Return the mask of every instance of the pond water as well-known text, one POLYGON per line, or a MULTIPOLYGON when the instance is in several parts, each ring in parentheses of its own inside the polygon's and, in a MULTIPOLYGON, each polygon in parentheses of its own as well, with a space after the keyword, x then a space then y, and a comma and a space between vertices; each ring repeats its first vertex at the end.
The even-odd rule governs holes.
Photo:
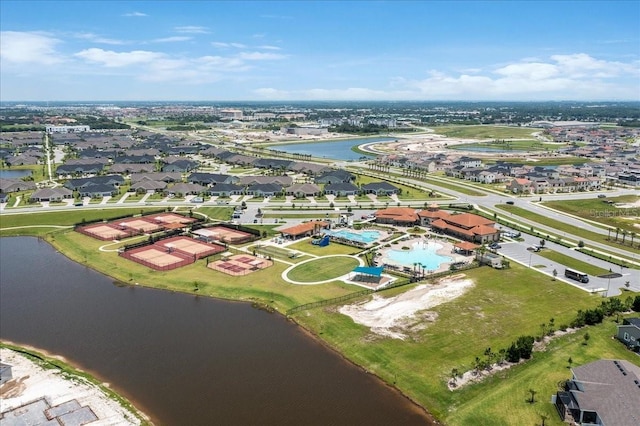
POLYGON ((257 309, 246 303, 225 302, 196 296, 114 283, 110 278, 69 260, 43 241, 26 237, 0 238, 0 338, 25 345, 30 345, 64 357, 78 367, 91 373, 128 398, 157 424, 176 425, 247 425, 251 424, 306 425, 421 425, 430 424, 425 412, 397 392, 308 336, 297 326, 282 316, 257 309))
POLYGON ((358 160, 364 156, 374 157, 376 154, 366 154, 355 152, 351 149, 363 144, 377 142, 394 141, 397 139, 386 137, 372 137, 370 138, 350 139, 338 141, 333 141, 313 142, 278 145, 272 145, 268 148, 275 150, 290 153, 306 154, 314 157, 327 158, 339 160, 351 161, 358 160))
POLYGON ((31 175, 31 170, 25 169, 17 169, 11 170, 3 169, 1 170, 0 171, 0 178, 7 178, 5 179, 14 178, 20 178, 22 177, 31 175))

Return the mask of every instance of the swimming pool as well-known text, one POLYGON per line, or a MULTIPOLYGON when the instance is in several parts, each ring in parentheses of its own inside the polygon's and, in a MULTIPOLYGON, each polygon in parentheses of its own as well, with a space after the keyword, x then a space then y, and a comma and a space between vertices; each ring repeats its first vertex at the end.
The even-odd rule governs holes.
POLYGON ((442 249, 443 245, 433 242, 413 242, 411 250, 397 250, 393 249, 388 251, 386 255, 389 259, 404 266, 412 267, 417 264, 421 265, 423 269, 430 270, 436 270, 444 263, 453 262, 453 258, 437 254, 438 250, 442 249))
POLYGON ((336 237, 358 242, 365 244, 370 244, 376 241, 380 238, 380 232, 376 231, 362 231, 358 232, 352 231, 346 229, 342 229, 337 231, 328 231, 327 234, 336 237))

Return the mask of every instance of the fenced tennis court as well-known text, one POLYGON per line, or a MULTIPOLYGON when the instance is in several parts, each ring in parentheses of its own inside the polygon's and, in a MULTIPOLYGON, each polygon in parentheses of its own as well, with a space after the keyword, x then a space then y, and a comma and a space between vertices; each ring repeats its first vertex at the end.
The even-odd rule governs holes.
POLYGON ((76 231, 93 238, 106 241, 109 240, 118 240, 134 236, 139 234, 138 230, 127 228, 121 229, 111 224, 98 223, 98 224, 76 227, 76 231))
POLYGON ((183 236, 178 236, 158 241, 154 244, 169 250, 179 251, 192 256, 196 259, 200 259, 205 257, 225 251, 225 247, 217 244, 210 244, 187 237, 183 236))
POLYGON ((208 268, 222 272, 229 275, 236 276, 246 275, 253 272, 269 267, 273 265, 273 261, 257 257, 247 254, 238 254, 223 257, 223 259, 212 262, 207 265, 208 268))
POLYGON ((213 227, 203 228, 193 231, 193 233, 209 240, 219 241, 230 244, 239 244, 251 241, 255 238, 252 234, 222 226, 215 226, 213 227))
POLYGON ((165 271, 175 269, 193 263, 195 259, 192 255, 168 248, 163 248, 154 244, 133 249, 121 252, 120 256, 156 270, 165 271))
POLYGON ((151 219, 157 223, 162 224, 172 224, 176 223, 183 224, 187 224, 192 223, 197 221, 196 219, 184 216, 179 214, 173 213, 162 213, 146 216, 147 219, 151 219))

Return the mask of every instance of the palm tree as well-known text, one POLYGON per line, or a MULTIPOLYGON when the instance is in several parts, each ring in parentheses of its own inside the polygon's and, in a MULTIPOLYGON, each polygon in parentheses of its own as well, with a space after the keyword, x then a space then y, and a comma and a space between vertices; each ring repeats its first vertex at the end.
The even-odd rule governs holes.
POLYGON ((636 235, 634 232, 630 232, 631 242, 631 247, 633 247, 633 242, 636 235))
POLYGON ((619 231, 620 233, 620 228, 616 228, 615 231, 616 232, 615 241, 617 242, 619 231))
POLYGON ((623 246, 625 243, 626 238, 627 234, 627 231, 623 229, 621 232, 622 234, 623 239, 622 242, 623 246))

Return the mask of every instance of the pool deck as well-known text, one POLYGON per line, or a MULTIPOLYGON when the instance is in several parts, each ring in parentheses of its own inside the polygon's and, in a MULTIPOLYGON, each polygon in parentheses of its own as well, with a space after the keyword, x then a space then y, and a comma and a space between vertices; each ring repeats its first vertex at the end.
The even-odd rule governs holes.
POLYGON ((454 252, 454 244, 445 239, 429 238, 428 239, 418 237, 395 242, 388 248, 383 248, 378 251, 380 256, 376 259, 378 264, 383 265, 389 265, 396 266, 400 271, 406 267, 411 268, 413 266, 400 263, 392 259, 388 256, 388 252, 392 250, 400 250, 402 246, 411 246, 416 243, 420 242, 424 243, 433 242, 442 245, 442 247, 436 251, 436 254, 449 257, 453 259, 451 262, 443 262, 436 270, 432 271, 434 273, 448 270, 451 264, 457 262, 469 262, 473 260, 474 256, 464 256, 458 253, 454 252))

